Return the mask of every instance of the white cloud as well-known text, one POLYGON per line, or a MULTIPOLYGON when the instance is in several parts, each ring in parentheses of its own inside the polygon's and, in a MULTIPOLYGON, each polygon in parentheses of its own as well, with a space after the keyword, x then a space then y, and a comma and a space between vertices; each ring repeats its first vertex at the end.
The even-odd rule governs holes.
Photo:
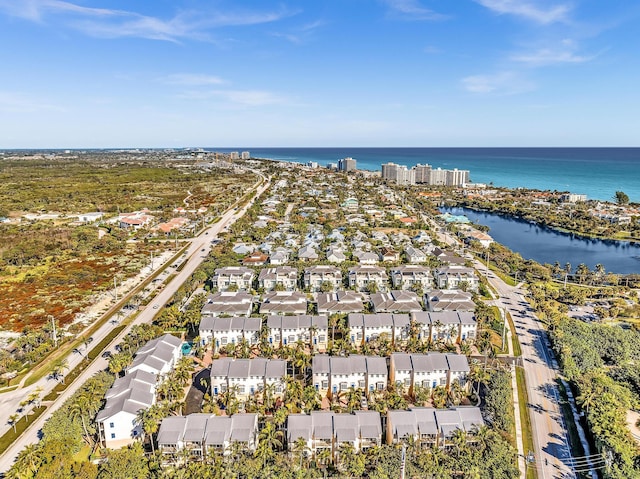
POLYGON ((534 52, 521 54, 512 56, 511 60, 533 66, 541 66, 557 64, 575 64, 584 63, 592 60, 595 56, 586 56, 578 55, 573 52, 566 50, 540 49, 534 52))
POLYGON ((210 75, 181 73, 183 74, 173 74, 164 78, 163 81, 169 84, 191 86, 202 86, 222 84, 226 82, 219 77, 210 75))
POLYGON ((509 14, 523 17, 541 24, 548 24, 566 21, 571 8, 565 4, 559 4, 545 8, 537 5, 530 1, 522 0, 474 0, 478 3, 498 14, 509 14))
POLYGON ((462 86, 471 93, 482 94, 511 95, 533 90, 536 86, 527 79, 521 77, 517 72, 510 71, 506 71, 490 75, 475 75, 466 77, 462 79, 462 86))
POLYGON ((294 14, 282 8, 278 11, 268 12, 238 11, 234 12, 202 11, 188 11, 182 12, 169 19, 164 19, 142 15, 136 12, 86 7, 62 0, 0 0, 0 10, 8 15, 42 23, 47 16, 65 16, 59 23, 76 29, 90 36, 105 38, 135 37, 176 42, 184 38, 190 38, 209 41, 208 30, 218 27, 252 25, 272 22, 294 14))
POLYGON ((433 11, 421 5, 418 0, 383 0, 383 1, 395 15, 398 15, 406 19, 415 20, 442 20, 447 18, 447 16, 433 11))
POLYGON ((297 44, 301 44, 308 40, 315 32, 319 28, 325 25, 325 22, 321 20, 319 20, 306 24, 292 31, 287 33, 279 32, 273 33, 273 36, 283 38, 292 43, 297 44))

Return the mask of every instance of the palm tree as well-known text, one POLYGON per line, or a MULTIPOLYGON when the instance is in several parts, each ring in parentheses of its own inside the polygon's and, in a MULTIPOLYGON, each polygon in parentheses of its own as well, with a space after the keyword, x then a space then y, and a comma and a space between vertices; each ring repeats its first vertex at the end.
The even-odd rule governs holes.
POLYGON ((149 439, 152 449, 153 454, 155 454, 154 440, 153 435, 158 431, 159 425, 159 420, 161 416, 159 407, 155 404, 147 409, 142 409, 138 412, 136 420, 139 425, 141 425, 143 432, 149 439))
POLYGON ((256 452, 256 456, 261 457, 263 461, 263 468, 266 464, 267 459, 274 457, 277 451, 281 450, 283 443, 283 432, 277 429, 272 422, 267 422, 259 435, 259 444, 256 452))
POLYGON ((21 479, 32 478, 34 477, 43 461, 40 443, 29 444, 23 448, 18 455, 11 469, 6 473, 5 478, 8 479, 21 479))
POLYGON ((84 433, 86 443, 91 446, 91 435, 88 430, 85 417, 90 415, 94 406, 92 404, 88 394, 80 393, 69 406, 69 416, 72 418, 79 418, 81 422, 84 433))
POLYGON ((308 448, 306 439, 302 437, 298 437, 295 441, 292 448, 292 452, 294 455, 299 457, 299 469, 302 469, 303 457, 308 456, 311 450, 308 448))
POLYGON ((64 377, 63 372, 69 368, 68 364, 68 360, 64 358, 59 359, 55 362, 51 372, 51 376, 56 380, 61 379, 61 383, 64 384, 64 377))
POLYGON ((20 415, 17 413, 15 413, 10 416, 9 417, 8 421, 11 426, 13 426, 14 430, 14 433, 17 433, 16 427, 18 420, 19 422, 20 415))
POLYGON ((442 386, 436 386, 433 390, 432 396, 433 404, 435 408, 441 408, 445 407, 446 403, 447 395, 447 390, 442 386))

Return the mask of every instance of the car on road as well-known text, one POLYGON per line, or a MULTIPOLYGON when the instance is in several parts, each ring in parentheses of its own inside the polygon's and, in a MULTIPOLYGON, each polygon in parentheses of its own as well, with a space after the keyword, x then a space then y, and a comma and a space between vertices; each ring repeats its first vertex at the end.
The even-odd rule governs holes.
POLYGON ((106 351, 102 353, 101 357, 107 359, 112 357, 112 353, 110 351, 106 351))
POLYGON ((205 248, 202 248, 201 251, 204 252, 205 250, 205 248))
POLYGON ((93 337, 88 337, 86 341, 87 343, 91 343, 94 339, 93 337))
POLYGON ((157 304, 153 306, 153 309, 158 309, 159 305, 158 306, 157 304))

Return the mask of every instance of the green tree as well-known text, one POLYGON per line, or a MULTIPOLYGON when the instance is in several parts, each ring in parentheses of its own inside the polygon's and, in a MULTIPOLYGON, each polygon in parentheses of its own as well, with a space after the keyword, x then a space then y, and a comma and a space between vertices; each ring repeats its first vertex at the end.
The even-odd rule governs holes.
POLYGON ((625 205, 629 203, 629 196, 625 193, 622 191, 616 191, 614 197, 615 202, 620 205, 625 205))
POLYGON ((129 447, 116 450, 107 450, 106 460, 100 464, 98 478, 101 479, 145 479, 149 477, 149 469, 147 461, 144 455, 144 451, 140 443, 135 443, 129 447))

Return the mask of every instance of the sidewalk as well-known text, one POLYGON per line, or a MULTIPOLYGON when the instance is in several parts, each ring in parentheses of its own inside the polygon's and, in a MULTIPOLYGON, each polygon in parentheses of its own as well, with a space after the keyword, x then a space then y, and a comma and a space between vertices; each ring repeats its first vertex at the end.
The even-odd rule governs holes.
MULTIPOLYGON (((520 477, 524 479, 526 470, 525 461, 525 456, 522 433, 522 426, 520 416, 520 399, 519 399, 515 366, 513 364, 510 368, 511 374, 511 383, 513 395, 514 419, 516 434, 516 443, 518 454, 518 466, 520 473, 520 477)), ((509 356, 513 356, 513 348, 511 327, 506 328, 506 339, 508 347, 509 356)), ((501 314, 504 315, 504 312, 501 308, 501 314)))

